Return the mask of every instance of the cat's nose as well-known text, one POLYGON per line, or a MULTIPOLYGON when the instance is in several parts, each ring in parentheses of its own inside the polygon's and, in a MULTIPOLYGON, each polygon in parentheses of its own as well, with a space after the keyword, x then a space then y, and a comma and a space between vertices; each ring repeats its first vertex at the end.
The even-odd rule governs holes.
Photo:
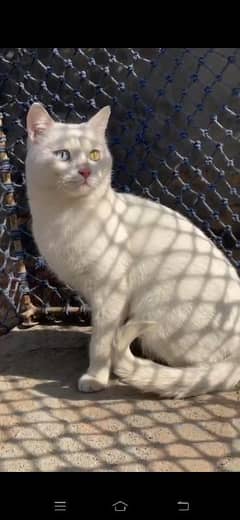
POLYGON ((85 167, 84 167, 80 169, 79 168, 78 173, 81 175, 86 179, 90 176, 91 172, 89 168, 85 167))

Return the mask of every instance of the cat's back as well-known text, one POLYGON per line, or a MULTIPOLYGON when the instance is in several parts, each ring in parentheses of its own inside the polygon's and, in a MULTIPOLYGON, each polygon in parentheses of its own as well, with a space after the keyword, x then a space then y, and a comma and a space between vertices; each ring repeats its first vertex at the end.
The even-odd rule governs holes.
POLYGON ((213 244, 207 236, 189 220, 178 212, 159 203, 130 194, 120 194, 125 202, 125 210, 122 215, 122 218, 129 231, 129 236, 133 244, 138 250, 142 248, 146 249, 150 248, 155 250, 176 249, 192 249, 194 240, 195 240, 194 247, 197 252, 199 247, 202 252, 209 252, 214 247, 213 244))
POLYGON ((209 279, 219 277, 220 279, 231 280, 239 286, 239 280, 237 272, 220 249, 197 227, 188 219, 174 210, 149 200, 128 194, 123 194, 126 208, 123 218, 128 229, 129 241, 129 248, 131 252, 135 270, 138 264, 140 271, 151 277, 153 272, 156 277, 160 276, 162 280, 167 279, 171 276, 190 279, 193 281, 194 277, 203 276, 206 280, 206 274, 209 279))

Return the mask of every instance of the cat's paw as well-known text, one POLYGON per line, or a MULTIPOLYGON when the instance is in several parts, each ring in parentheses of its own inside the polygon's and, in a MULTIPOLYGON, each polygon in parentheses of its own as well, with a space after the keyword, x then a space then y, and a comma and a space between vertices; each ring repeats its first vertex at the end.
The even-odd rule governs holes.
POLYGON ((96 392, 102 390, 106 388, 106 384, 103 383, 92 376, 87 374, 82 375, 78 380, 78 390, 81 392, 96 392))

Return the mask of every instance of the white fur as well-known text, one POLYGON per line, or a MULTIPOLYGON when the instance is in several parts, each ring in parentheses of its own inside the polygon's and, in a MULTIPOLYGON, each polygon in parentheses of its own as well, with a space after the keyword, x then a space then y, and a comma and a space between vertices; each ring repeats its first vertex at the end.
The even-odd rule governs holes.
POLYGON ((79 389, 83 391, 98 390, 107 384, 111 368, 127 382, 145 391, 154 391, 163 396, 181 397, 214 391, 233 389, 240 379, 240 305, 240 285, 238 275, 223 254, 205 235, 183 216, 161 205, 132 195, 116 193, 111 187, 112 160, 104 136, 110 111, 107 106, 87 123, 76 125, 55 123, 40 105, 32 105, 28 117, 28 152, 26 162, 27 188, 32 215, 34 236, 41 252, 54 272, 87 299, 92 309, 93 333, 90 345, 90 363, 88 371, 79 381, 79 389), (130 352, 129 344, 137 336, 141 337, 142 350, 149 360, 136 358, 130 352), (69 149, 72 155, 72 163, 62 164, 52 155, 55 149, 69 149), (86 186, 78 172, 83 163, 89 165, 91 173, 86 186), (101 150, 101 161, 92 164, 88 157, 88 151, 93 148, 101 150), (158 365, 149 359, 162 362, 158 365))

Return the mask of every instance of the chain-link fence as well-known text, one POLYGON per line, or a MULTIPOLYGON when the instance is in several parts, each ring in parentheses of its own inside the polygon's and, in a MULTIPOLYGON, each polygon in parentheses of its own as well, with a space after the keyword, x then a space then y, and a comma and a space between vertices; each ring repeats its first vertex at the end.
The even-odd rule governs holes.
POLYGON ((27 111, 32 102, 40 100, 55 119, 67 122, 82 122, 94 114, 96 110, 107 104, 111 105, 112 113, 108 134, 109 145, 114 158, 113 184, 117 190, 138 194, 171 207, 184 214, 205 231, 225 253, 236 267, 240 269, 240 221, 239 217, 240 153, 239 137, 240 123, 239 101, 240 93, 240 49, 219 48, 24 48, 0 48, 0 104, 3 126, 0 136, 0 321, 1 331, 5 332, 15 324, 24 310, 24 322, 30 324, 34 314, 39 319, 57 320, 61 318, 86 323, 90 318, 88 306, 70 287, 64 287, 48 269, 44 260, 39 254, 31 234, 31 218, 26 197, 24 169, 26 137, 25 121, 27 111))

